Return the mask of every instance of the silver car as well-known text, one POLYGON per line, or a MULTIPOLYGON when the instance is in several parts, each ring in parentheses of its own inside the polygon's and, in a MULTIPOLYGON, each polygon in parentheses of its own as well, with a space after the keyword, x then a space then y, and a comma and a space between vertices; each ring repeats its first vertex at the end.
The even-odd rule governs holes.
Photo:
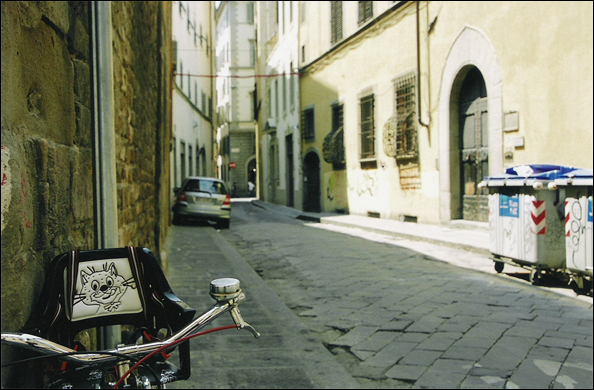
POLYGON ((204 177, 192 177, 185 178, 181 187, 174 189, 175 194, 173 210, 173 224, 179 224, 185 218, 193 218, 207 220, 216 222, 217 227, 226 229, 230 227, 231 202, 230 195, 224 182, 216 178, 204 177))

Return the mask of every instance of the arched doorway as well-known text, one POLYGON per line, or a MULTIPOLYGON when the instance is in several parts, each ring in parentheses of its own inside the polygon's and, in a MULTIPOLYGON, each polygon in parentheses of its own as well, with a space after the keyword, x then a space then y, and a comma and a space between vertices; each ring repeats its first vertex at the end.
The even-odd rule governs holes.
POLYGON ((462 218, 466 220, 486 222, 488 218, 488 189, 477 187, 483 178, 489 175, 488 160, 489 152, 488 102, 486 89, 482 73, 475 67, 470 67, 461 85, 458 105, 459 135, 460 197, 460 203, 462 207, 462 218))
POLYGON ((304 190, 304 194, 303 207, 304 211, 313 212, 321 212, 320 195, 320 159, 316 152, 309 152, 304 159, 304 182, 303 186, 304 190))
POLYGON ((502 130, 503 111, 501 71, 499 67, 495 50, 489 41, 486 34, 473 26, 465 26, 450 48, 442 75, 438 110, 439 114, 438 129, 439 135, 440 219, 444 222, 464 218, 463 203, 461 158, 460 121, 462 85, 473 68, 483 77, 486 93, 486 104, 488 115, 480 119, 487 123, 486 131, 488 135, 488 166, 482 169, 488 169, 485 175, 500 174, 503 170, 503 153, 502 130))

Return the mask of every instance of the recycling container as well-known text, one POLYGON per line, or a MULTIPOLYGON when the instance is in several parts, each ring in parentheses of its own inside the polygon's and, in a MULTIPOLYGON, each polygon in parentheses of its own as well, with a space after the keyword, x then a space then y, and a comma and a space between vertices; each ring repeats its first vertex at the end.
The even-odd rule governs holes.
POLYGON ((531 269, 530 280, 534 285, 540 282, 543 272, 556 273, 564 273, 566 261, 564 230, 564 199, 561 199, 558 191, 550 191, 549 184, 554 182, 560 175, 571 172, 577 168, 563 166, 535 164, 508 168, 504 174, 487 177, 480 185, 489 189, 489 214, 490 248, 497 272, 502 272, 504 262, 531 269))
POLYGON ((549 189, 561 192, 565 198, 565 229, 566 267, 570 274, 574 290, 579 293, 592 293, 593 262, 593 219, 592 215, 593 191, 593 170, 581 169, 560 175, 554 182, 548 184, 549 189))

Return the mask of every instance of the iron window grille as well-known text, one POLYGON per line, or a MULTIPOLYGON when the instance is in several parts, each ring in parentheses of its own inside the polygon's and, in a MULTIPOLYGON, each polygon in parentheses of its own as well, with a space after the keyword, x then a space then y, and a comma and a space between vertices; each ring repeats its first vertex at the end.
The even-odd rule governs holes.
POLYGON ((343 124, 343 104, 337 104, 332 106, 332 131, 325 137, 323 145, 323 156, 325 161, 333 165, 333 169, 337 170, 344 169, 346 161, 345 158, 344 137, 343 124))
POLYGON ((396 80, 395 85, 396 127, 396 160, 414 159, 418 157, 418 144, 416 114, 416 78, 413 72, 396 80))
POLYGON ((375 139, 374 116, 374 95, 370 95, 360 99, 360 129, 361 149, 360 158, 364 159, 375 158, 375 139))
POLYGON ((315 130, 314 111, 313 107, 302 111, 301 121, 302 135, 303 139, 311 141, 315 139, 315 130))

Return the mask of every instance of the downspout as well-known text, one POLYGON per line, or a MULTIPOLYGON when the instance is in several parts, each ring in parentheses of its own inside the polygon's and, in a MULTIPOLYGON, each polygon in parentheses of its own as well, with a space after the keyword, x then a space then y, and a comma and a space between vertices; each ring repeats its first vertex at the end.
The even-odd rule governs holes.
MULTIPOLYGON (((422 92, 421 83, 421 68, 420 70, 421 62, 420 35, 419 1, 416 1, 416 39, 417 61, 417 84, 418 88, 417 93, 417 110, 418 122, 421 126, 425 127, 429 127, 429 122, 424 123, 422 119, 421 106, 421 90, 422 92)), ((430 122, 430 116, 429 119, 430 122)))
MULTIPOLYGON (((111 2, 93 1, 91 5, 91 17, 90 42, 91 46, 92 110, 94 141, 94 178, 95 236, 95 245, 97 249, 119 247, 118 228, 117 191, 115 152, 115 134, 113 86, 111 2)), ((110 348, 117 344, 120 337, 119 327, 106 327, 103 332, 98 332, 99 349, 110 348)))

